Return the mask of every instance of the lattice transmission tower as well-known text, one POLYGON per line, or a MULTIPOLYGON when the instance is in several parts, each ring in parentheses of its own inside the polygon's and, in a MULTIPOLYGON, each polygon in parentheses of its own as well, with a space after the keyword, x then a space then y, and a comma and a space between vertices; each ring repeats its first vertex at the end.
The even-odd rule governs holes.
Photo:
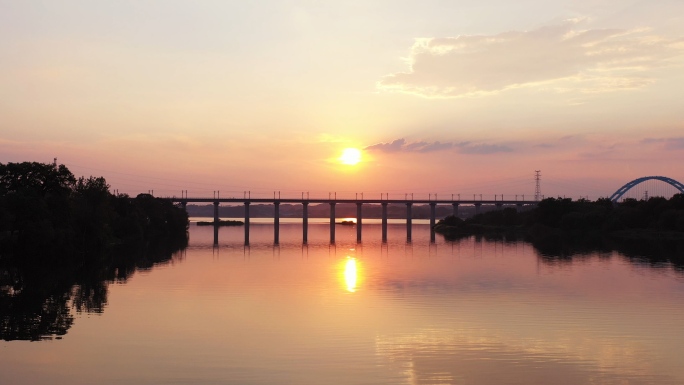
POLYGON ((541 193, 540 180, 541 182, 541 171, 536 169, 535 174, 535 201, 540 201, 542 196, 541 193))

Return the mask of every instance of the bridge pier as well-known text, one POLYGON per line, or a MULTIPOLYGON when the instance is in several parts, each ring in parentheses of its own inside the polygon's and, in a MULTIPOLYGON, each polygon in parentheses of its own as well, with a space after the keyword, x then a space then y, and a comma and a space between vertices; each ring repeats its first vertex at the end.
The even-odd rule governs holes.
POLYGON ((309 202, 303 202, 303 242, 305 245, 308 241, 308 208, 309 202))
POLYGON ((214 221, 213 225, 214 229, 214 237, 213 242, 214 240, 214 245, 218 245, 219 220, 219 204, 218 200, 213 202, 214 208, 214 221))
POLYGON ((279 244, 279 223, 280 217, 279 210, 280 202, 275 200, 274 205, 274 244, 279 244))
POLYGON ((406 203, 407 209, 406 225, 407 227, 407 242, 411 242, 412 228, 412 204, 413 203, 410 202, 406 203))
POLYGON ((480 214, 481 208, 481 203, 476 203, 474 204, 475 208, 475 215, 480 214))
POLYGON ((330 244, 335 243, 335 206, 336 202, 330 202, 330 244))
POLYGON ((452 203, 453 209, 453 213, 451 214, 455 217, 459 216, 458 215, 458 213, 459 203, 452 203))
POLYGON ((182 201, 181 204, 181 208, 185 211, 187 212, 187 201, 182 201))
POLYGON ((362 238, 362 203, 356 203, 357 207, 356 227, 357 237, 357 242, 361 242, 362 238))
POLYGON ((245 201, 247 202, 244 202, 244 214, 245 212, 244 219, 244 226, 245 234, 244 232, 245 240, 245 245, 249 245, 249 241, 250 219, 249 208, 250 202, 245 201))
POLYGON ((387 203, 381 203, 382 207, 382 242, 385 243, 387 242, 387 203))
POLYGON ((434 231, 436 212, 436 203, 430 203, 430 240, 433 244, 435 241, 435 229, 434 231))

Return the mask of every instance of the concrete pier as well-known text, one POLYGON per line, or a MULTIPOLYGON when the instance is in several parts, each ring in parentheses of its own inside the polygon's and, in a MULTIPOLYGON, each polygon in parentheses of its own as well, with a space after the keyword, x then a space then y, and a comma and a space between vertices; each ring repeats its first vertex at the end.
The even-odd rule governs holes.
POLYGON ((456 217, 458 216, 458 213, 459 203, 452 203, 453 209, 453 216, 456 217))
POLYGON ((308 207, 309 203, 307 202, 303 202, 303 223, 302 221, 303 227, 303 242, 305 245, 308 241, 308 207))
POLYGON ((244 202, 244 223, 245 221, 244 225, 245 235, 244 233, 245 239, 245 245, 249 245, 249 239, 250 221, 249 208, 250 202, 244 202))
POLYGON ((408 202, 406 203, 407 209, 406 224, 407 232, 407 242, 411 242, 412 228, 412 202, 408 202))
POLYGON ((431 203, 429 204, 430 208, 430 224, 431 228, 434 227, 436 219, 436 203, 431 203))
POLYGON ((361 242, 362 238, 362 203, 356 203, 357 207, 356 227, 357 237, 357 242, 361 242))
POLYGON ((435 233, 434 229, 436 217, 436 203, 431 203, 429 204, 430 208, 430 239, 433 244, 435 241, 435 233))
POLYGON ((474 204, 475 208, 475 215, 480 214, 481 208, 481 203, 476 203, 474 204))
POLYGON ((335 202, 330 202, 330 243, 335 243, 335 220, 336 222, 335 213, 335 202))
POLYGON ((280 215, 279 210, 280 202, 275 200, 274 205, 274 244, 279 244, 279 225, 280 215))
POLYGON ((382 242, 386 243, 387 241, 387 203, 381 203, 382 207, 382 242))
POLYGON ((218 200, 213 202, 214 208, 214 237, 213 242, 214 240, 214 245, 218 245, 219 222, 219 204, 218 200))

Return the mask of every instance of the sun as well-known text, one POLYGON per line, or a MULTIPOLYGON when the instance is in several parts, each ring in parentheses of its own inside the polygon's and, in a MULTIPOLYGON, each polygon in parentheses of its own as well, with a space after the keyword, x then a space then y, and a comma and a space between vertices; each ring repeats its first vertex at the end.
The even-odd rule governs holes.
POLYGON ((361 160, 362 155, 360 150, 355 148, 347 148, 342 151, 342 154, 339 159, 342 164, 350 165, 354 165, 358 164, 361 160))

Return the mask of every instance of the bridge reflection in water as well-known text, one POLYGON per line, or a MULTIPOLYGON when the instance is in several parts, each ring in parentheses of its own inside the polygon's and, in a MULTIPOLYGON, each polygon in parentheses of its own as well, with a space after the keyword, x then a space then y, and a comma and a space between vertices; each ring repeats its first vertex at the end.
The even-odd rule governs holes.
POLYGON ((214 205, 214 244, 218 244, 219 207, 221 203, 244 204, 244 237, 245 245, 249 245, 250 233, 250 213, 249 208, 251 203, 274 204, 274 244, 279 244, 280 238, 280 203, 302 204, 302 225, 303 230, 302 239, 305 245, 308 241, 308 204, 330 204, 330 243, 335 243, 335 232, 336 220, 335 209, 337 204, 356 204, 356 228, 357 242, 361 242, 363 225, 362 207, 364 204, 381 205, 382 211, 381 217, 382 221, 382 242, 387 243, 387 222, 388 217, 387 208, 389 204, 401 204, 406 206, 406 236, 407 242, 411 242, 412 232, 412 208, 414 204, 429 205, 430 209, 431 242, 435 242, 434 226, 436 222, 436 205, 451 205, 453 209, 453 215, 457 217, 459 206, 464 205, 474 206, 476 214, 481 212, 481 206, 490 206, 501 209, 505 206, 521 208, 524 206, 535 205, 539 202, 532 200, 509 200, 499 199, 495 196, 494 200, 445 200, 429 199, 425 200, 391 199, 300 199, 224 198, 169 198, 173 203, 178 203, 184 208, 190 203, 210 203, 214 205))

